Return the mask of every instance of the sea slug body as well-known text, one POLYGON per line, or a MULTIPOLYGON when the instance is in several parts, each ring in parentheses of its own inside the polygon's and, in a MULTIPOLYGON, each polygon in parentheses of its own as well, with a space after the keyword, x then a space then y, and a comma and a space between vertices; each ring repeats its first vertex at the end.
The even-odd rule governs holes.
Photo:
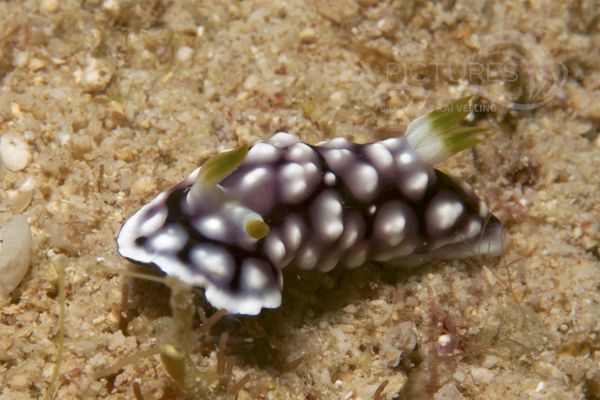
POLYGON ((303 143, 290 133, 278 132, 271 139, 216 155, 174 187, 160 194, 130 217, 122 227, 117 239, 118 249, 121 255, 135 262, 155 265, 166 273, 175 275, 192 285, 204 287, 207 300, 215 307, 241 314, 258 314, 262 308, 277 308, 281 303, 282 269, 287 266, 326 272, 337 266, 355 268, 368 261, 400 266, 415 266, 436 258, 446 259, 466 257, 481 254, 500 255, 507 242, 506 230, 466 183, 433 168, 435 164, 474 144, 481 129, 455 125, 469 113, 469 98, 464 98, 444 109, 429 113, 411 123, 404 136, 366 144, 356 144, 341 137, 314 145, 303 143))

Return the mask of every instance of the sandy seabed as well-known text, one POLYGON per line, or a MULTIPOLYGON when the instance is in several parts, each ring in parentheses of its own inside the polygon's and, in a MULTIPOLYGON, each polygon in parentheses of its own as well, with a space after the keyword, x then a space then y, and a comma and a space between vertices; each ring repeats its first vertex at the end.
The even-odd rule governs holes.
MULTIPOLYGON (((247 399, 600 399, 600 10, 596 1, 441 1, 251 1, 217 5, 212 2, 105 0, 73 1, 43 0, 0 2, 0 136, 15 135, 26 143, 24 164, 0 168, 0 223, 18 213, 27 216, 34 236, 31 269, 19 287, 0 304, 0 399, 121 399, 236 398, 247 399), (265 139, 278 130, 292 131, 309 143, 340 135, 359 142, 378 140, 403 130, 411 119, 468 94, 479 94, 479 111, 472 122, 490 130, 481 143, 439 166, 472 184, 510 229, 512 241, 504 258, 439 262, 410 271, 368 265, 354 271, 333 271, 330 275, 287 273, 283 307, 252 317, 224 316, 208 331, 203 317, 196 315, 186 343, 170 343, 188 350, 187 373, 199 379, 178 384, 156 350, 169 339, 169 290, 163 285, 126 277, 121 271, 149 272, 117 256, 114 237, 125 218, 160 191, 181 180, 210 155, 229 147, 265 139), (60 283, 65 282, 64 351, 60 352, 60 283)), ((196 292, 198 307, 213 314, 196 292)))

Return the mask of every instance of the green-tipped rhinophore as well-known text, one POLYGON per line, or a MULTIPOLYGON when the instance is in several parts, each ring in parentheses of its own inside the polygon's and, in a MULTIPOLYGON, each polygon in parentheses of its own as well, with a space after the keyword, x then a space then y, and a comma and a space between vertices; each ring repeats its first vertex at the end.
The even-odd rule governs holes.
POLYGON ((200 171, 197 180, 197 182, 203 185, 211 185, 219 183, 237 169, 246 157, 249 148, 247 144, 245 144, 237 148, 220 153, 212 157, 205 162, 200 171))
POLYGON ((487 130, 483 128, 456 125, 467 116, 474 109, 470 103, 472 96, 467 96, 447 106, 429 113, 415 120, 409 124, 406 134, 408 140, 411 145, 423 159, 431 163, 436 164, 450 157, 458 152, 479 143, 476 135, 487 130))
POLYGON ((258 240, 263 238, 269 234, 270 228, 268 224, 263 221, 259 219, 250 219, 245 225, 245 229, 247 234, 251 237, 258 240))

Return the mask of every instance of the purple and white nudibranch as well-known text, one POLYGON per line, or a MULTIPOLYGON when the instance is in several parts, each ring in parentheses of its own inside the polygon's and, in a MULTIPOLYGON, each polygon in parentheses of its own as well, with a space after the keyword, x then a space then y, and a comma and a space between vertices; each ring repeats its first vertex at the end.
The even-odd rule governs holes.
POLYGON ((117 239, 119 254, 133 262, 152 264, 194 286, 204 287, 207 300, 215 307, 239 314, 258 314, 262 308, 280 307, 283 282, 282 269, 289 265, 302 269, 328 272, 337 265, 354 269, 367 261, 400 266, 415 266, 435 258, 448 259, 482 255, 500 255, 507 242, 506 230, 465 182, 449 176, 431 167, 477 142, 476 135, 484 129, 455 125, 470 112, 468 97, 445 108, 429 113, 411 122, 404 136, 366 144, 358 144, 339 138, 313 145, 304 143, 289 133, 279 132, 269 140, 217 154, 174 187, 160 194, 130 217, 123 225, 117 239))

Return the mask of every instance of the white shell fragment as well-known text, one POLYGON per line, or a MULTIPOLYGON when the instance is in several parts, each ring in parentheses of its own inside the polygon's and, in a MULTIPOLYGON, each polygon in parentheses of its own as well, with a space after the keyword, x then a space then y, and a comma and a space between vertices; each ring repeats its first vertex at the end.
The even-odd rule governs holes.
MULTIPOLYGON (((158 196, 128 219, 120 231, 117 240, 120 254, 135 262, 155 265, 165 273, 176 275, 190 284, 204 287, 207 300, 215 307, 227 309, 230 313, 257 314, 263 308, 274 308, 280 306, 283 281, 282 269, 289 265, 302 269, 326 272, 338 265, 353 269, 368 261, 400 266, 415 266, 436 258, 457 258, 479 254, 498 255, 503 251, 506 241, 505 229, 465 183, 434 169, 432 164, 469 146, 476 128, 452 127, 465 112, 459 107, 460 112, 433 112, 412 123, 406 136, 365 144, 356 144, 340 137, 314 145, 305 144, 289 133, 279 132, 269 140, 259 142, 248 150, 232 167, 220 167, 218 155, 179 184, 158 196), (267 228, 262 236, 254 235, 245 228, 250 220, 258 221, 267 228), (199 178, 207 169, 221 180, 209 184, 199 178)), ((462 99, 457 104, 464 107, 466 99, 462 99)))
POLYGON ((82 72, 81 77, 81 83, 85 91, 90 93, 102 91, 106 89, 112 78, 113 74, 113 68, 107 62, 93 58, 91 58, 82 72))
POLYGON ((32 248, 32 244, 30 228, 25 217, 21 216, 15 216, 7 225, 0 229, 0 296, 6 296, 12 292, 20 283, 27 272, 30 265, 32 248))
POLYGON ((25 140, 19 136, 13 133, 6 133, 0 139, 0 158, 8 170, 15 172, 22 170, 31 162, 31 154, 29 148, 29 146, 25 140))

